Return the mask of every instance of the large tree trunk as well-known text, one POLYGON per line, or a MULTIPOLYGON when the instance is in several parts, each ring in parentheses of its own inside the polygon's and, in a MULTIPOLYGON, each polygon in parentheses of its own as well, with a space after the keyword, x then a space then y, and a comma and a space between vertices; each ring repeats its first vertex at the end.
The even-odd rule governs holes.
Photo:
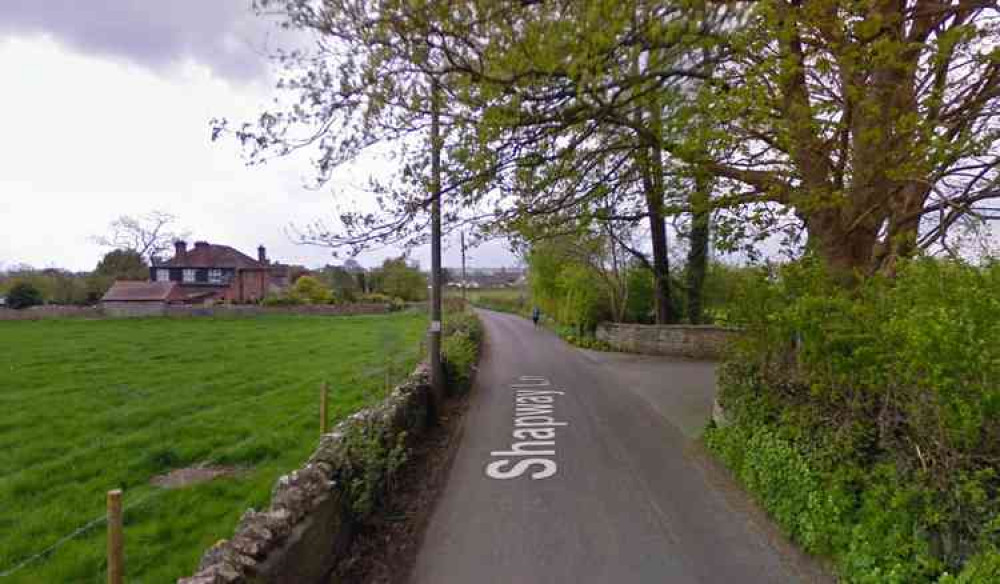
POLYGON ((640 148, 640 167, 645 195, 652 243, 653 259, 652 263, 655 285, 655 302, 656 324, 668 324, 676 322, 676 316, 673 309, 670 286, 670 271, 665 221, 663 213, 664 199, 662 157, 659 147, 640 148))
POLYGON ((691 324, 699 324, 703 322, 703 302, 709 240, 710 218, 709 198, 710 182, 707 178, 699 177, 696 181, 696 187, 690 198, 690 203, 692 210, 692 223, 689 238, 689 248, 686 273, 687 301, 687 307, 688 319, 691 324))

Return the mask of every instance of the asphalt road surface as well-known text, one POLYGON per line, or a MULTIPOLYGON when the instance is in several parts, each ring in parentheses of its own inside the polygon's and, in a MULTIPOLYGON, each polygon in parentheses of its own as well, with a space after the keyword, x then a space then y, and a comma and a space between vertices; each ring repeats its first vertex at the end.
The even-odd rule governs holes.
POLYGON ((446 484, 431 519, 410 580, 428 584, 463 583, 740 583, 829 582, 822 570, 787 543, 695 441, 709 415, 714 389, 714 365, 665 358, 584 351, 569 346, 548 331, 514 315, 480 311, 486 330, 486 343, 460 446, 446 484))

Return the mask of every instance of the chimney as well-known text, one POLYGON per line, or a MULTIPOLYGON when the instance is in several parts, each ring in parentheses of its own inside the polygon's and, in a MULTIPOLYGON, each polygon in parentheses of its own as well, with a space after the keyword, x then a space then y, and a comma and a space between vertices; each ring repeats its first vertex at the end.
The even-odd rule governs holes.
POLYGON ((174 242, 175 252, 175 257, 183 257, 186 253, 186 242, 182 240, 177 240, 174 242))
POLYGON ((265 264, 269 263, 266 256, 266 249, 262 244, 258 248, 258 261, 265 264))
POLYGON ((209 243, 205 241, 196 241, 194 245, 196 249, 208 248, 209 244, 209 243))

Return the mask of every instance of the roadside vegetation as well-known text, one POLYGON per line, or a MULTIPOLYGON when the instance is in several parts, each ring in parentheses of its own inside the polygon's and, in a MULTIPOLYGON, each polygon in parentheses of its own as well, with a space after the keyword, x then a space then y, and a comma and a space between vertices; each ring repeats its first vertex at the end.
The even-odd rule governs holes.
POLYGON ((0 574, 30 562, 2 579, 6 582, 95 582, 104 580, 104 525, 87 523, 103 516, 106 490, 124 488, 127 580, 164 583, 193 571, 204 550, 230 533, 243 511, 267 503, 275 478, 302 464, 317 444, 320 383, 329 381, 332 422, 381 397, 386 389, 413 370, 428 320, 423 315, 405 312, 382 316, 342 317, 267 316, 250 319, 144 319, 88 321, 62 320, 0 323, 0 410, 4 411, 0 432, 0 574), (149 480, 172 470, 216 464, 235 471, 233 475, 192 486, 170 490, 151 485, 149 480))
POLYGON ((470 390, 474 377, 483 338, 482 324, 473 311, 464 302, 446 301, 442 335, 442 361, 449 392, 461 394, 470 390))
MULTIPOLYGON (((529 316, 532 308, 530 291, 523 287, 511 288, 470 289, 465 291, 469 304, 497 311, 529 316)), ((461 291, 451 292, 452 296, 459 296, 461 291)))
POLYGON ((978 267, 959 262, 927 259, 902 264, 896 278, 875 277, 850 290, 835 285, 821 263, 810 259, 765 272, 743 289, 740 302, 731 305, 731 317, 745 332, 720 376, 720 400, 732 425, 709 428, 705 440, 781 525, 809 552, 832 557, 842 581, 863 583, 1000 582, 1000 365, 997 349, 1000 344, 1000 263, 978 267))

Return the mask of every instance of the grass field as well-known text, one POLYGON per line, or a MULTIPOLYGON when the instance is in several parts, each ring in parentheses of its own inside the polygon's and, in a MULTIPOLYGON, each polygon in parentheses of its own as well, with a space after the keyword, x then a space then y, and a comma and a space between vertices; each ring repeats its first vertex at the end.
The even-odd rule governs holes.
POLYGON ((426 322, 422 315, 404 313, 384 316, 340 317, 265 317, 250 319, 143 319, 139 320, 0 322, 0 576, 0 582, 104 582, 105 525, 95 520, 103 516, 107 489, 124 488, 127 582, 170 582, 193 571, 204 549, 230 535, 240 515, 249 507, 264 507, 276 477, 300 465, 315 448, 318 430, 318 389, 323 380, 330 381, 332 421, 381 396, 388 371, 396 381, 412 370, 426 322), (170 470, 204 463, 229 465, 246 470, 239 475, 177 490, 150 486, 150 479, 170 470), (75 538, 61 540, 83 528, 75 538))
MULTIPOLYGON (((498 288, 494 289, 470 289, 466 291, 469 302, 475 305, 494 310, 525 315, 529 314, 531 309, 530 298, 530 291, 524 288, 498 288)), ((461 291, 454 291, 450 294, 461 297, 461 291)))

